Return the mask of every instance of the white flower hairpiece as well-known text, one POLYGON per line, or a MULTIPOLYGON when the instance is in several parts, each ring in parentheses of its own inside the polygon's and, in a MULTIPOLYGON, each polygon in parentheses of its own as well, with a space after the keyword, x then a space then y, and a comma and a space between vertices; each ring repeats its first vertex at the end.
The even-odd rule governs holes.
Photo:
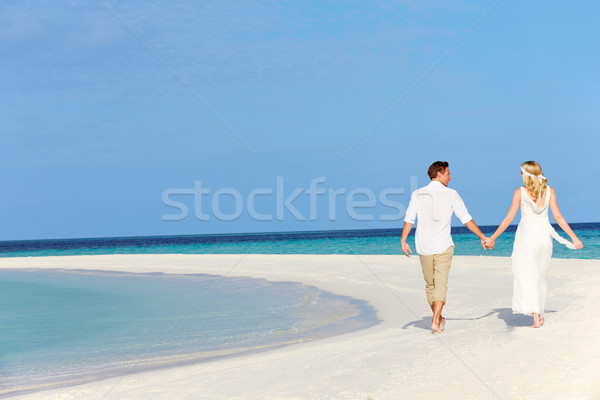
POLYGON ((521 172, 525 175, 534 178, 539 178, 540 182, 542 182, 542 180, 547 180, 543 174, 535 175, 532 174, 528 172, 521 167, 521 172))

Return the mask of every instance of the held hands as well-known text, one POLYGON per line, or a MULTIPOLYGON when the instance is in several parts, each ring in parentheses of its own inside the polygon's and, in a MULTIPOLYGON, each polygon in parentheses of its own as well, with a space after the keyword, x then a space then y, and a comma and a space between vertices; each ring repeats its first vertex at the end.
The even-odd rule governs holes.
POLYGON ((495 244, 495 239, 489 238, 488 238, 484 236, 484 239, 481 239, 481 243, 482 247, 486 250, 492 250, 495 244))
POLYGON ((583 245, 580 239, 576 238, 577 239, 573 240, 573 244, 574 244, 576 249, 582 249, 583 247, 583 245))

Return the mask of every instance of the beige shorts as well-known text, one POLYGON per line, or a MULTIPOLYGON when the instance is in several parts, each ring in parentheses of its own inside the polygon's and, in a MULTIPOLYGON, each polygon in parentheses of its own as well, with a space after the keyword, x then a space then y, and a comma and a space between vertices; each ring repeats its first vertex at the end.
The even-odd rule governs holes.
POLYGON ((438 254, 424 256, 420 254, 420 260, 426 285, 426 291, 427 299, 430 305, 437 301, 446 302, 447 282, 453 254, 454 250, 454 246, 451 246, 442 253, 438 254))

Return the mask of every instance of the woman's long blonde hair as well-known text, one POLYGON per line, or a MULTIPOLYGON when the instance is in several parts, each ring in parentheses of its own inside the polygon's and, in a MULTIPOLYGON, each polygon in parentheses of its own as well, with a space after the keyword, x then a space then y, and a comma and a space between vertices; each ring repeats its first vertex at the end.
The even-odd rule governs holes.
POLYGON ((536 177, 532 177, 522 173, 522 178, 525 185, 532 198, 538 201, 545 195, 547 186, 547 181, 544 176, 543 180, 538 178, 537 179, 537 175, 542 175, 542 168, 537 162, 533 161, 526 161, 521 166, 524 170, 531 174, 536 176, 536 177))

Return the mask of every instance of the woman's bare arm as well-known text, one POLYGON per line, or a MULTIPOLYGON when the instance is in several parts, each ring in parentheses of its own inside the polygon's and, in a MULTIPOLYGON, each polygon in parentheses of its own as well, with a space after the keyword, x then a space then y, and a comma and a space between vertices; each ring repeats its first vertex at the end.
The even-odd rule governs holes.
POLYGON ((553 216, 557 223, 562 229, 571 239, 576 248, 579 249, 583 248, 583 245, 581 241, 575 234, 570 227, 566 220, 562 215, 558 206, 556 197, 556 193, 554 188, 550 187, 551 195, 550 202, 550 206, 553 216))
POLYGON ((519 188, 514 191, 511 205, 510 206, 507 214, 493 235, 488 238, 485 243, 488 248, 493 248, 495 239, 501 235, 513 221, 519 208, 521 200, 521 189, 519 188))

